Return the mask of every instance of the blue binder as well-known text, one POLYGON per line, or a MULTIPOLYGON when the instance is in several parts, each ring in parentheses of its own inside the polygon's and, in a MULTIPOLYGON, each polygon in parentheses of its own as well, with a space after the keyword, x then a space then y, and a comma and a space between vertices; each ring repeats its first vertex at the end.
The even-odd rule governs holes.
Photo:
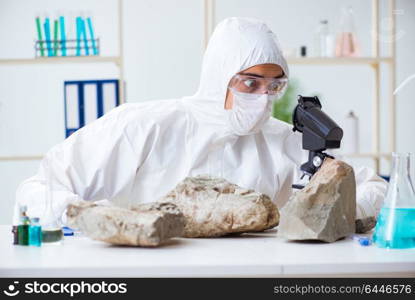
POLYGON ((119 105, 119 82, 116 78, 112 80, 95 80, 73 81, 64 81, 64 96, 65 118, 65 136, 66 138, 79 129, 96 119, 97 119, 113 108, 119 105))

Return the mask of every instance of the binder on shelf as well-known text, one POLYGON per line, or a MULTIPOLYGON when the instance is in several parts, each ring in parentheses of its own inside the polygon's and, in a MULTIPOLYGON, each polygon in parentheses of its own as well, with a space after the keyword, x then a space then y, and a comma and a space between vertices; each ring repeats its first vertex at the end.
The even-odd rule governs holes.
POLYGON ((111 80, 95 80, 73 81, 64 81, 64 96, 65 118, 65 136, 66 138, 79 129, 102 116, 107 112, 119 105, 119 84, 117 79, 111 80))

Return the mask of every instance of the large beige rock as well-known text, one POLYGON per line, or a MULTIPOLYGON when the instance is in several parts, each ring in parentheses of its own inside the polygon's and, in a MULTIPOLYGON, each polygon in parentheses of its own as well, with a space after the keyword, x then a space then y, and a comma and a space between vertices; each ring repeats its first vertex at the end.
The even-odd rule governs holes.
POLYGON ((281 218, 278 230, 278 235, 291 240, 319 240, 327 242, 333 242, 354 233, 355 229, 356 205, 356 190, 354 173, 352 167, 341 161, 327 158, 319 170, 305 187, 293 194, 289 201, 281 210, 281 218))
POLYGON ((273 227, 277 225, 279 220, 279 213, 276 205, 272 202, 268 196, 248 189, 243 188, 229 182, 224 179, 201 175, 196 177, 188 177, 178 184, 174 190, 173 190, 160 200, 175 203, 185 216, 186 222, 184 234, 185 237, 210 237, 221 236, 234 233, 253 232, 262 231, 273 227))
POLYGON ((87 236, 93 239, 119 245, 144 246, 159 246, 167 240, 173 237, 177 237, 183 234, 185 220, 182 213, 178 210, 177 206, 171 203, 157 203, 143 204, 131 210, 114 206, 106 206, 98 205, 84 201, 78 201, 69 205, 67 211, 68 223, 70 227, 78 228, 87 236))

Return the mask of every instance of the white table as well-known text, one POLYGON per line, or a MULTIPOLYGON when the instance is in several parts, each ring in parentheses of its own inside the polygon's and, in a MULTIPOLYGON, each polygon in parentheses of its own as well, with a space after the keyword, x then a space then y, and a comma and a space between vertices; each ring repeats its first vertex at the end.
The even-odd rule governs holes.
POLYGON ((80 236, 66 237, 62 245, 45 245, 39 247, 12 245, 11 226, 0 226, 0 277, 247 277, 344 276, 356 277, 361 276, 408 276, 415 277, 415 249, 395 250, 380 249, 373 245, 366 247, 361 246, 355 241, 349 238, 331 244, 319 243, 289 242, 276 237, 276 230, 255 234, 246 234, 240 237, 213 238, 207 239, 174 239, 164 247, 154 248, 123 247, 113 246, 80 236))

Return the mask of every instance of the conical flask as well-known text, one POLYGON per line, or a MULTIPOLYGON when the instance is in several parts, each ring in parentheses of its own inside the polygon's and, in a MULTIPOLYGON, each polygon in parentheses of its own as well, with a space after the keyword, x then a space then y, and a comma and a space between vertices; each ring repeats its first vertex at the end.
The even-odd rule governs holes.
POLYGON ((340 25, 340 30, 337 35, 336 42, 336 46, 335 53, 337 57, 355 57, 360 55, 360 46, 357 39, 355 28, 354 13, 352 7, 343 7, 340 25))
POLYGON ((415 248, 415 191, 410 176, 411 155, 409 153, 405 154, 400 154, 392 153, 393 163, 392 172, 384 204, 379 214, 373 238, 376 245, 381 248, 415 248))

